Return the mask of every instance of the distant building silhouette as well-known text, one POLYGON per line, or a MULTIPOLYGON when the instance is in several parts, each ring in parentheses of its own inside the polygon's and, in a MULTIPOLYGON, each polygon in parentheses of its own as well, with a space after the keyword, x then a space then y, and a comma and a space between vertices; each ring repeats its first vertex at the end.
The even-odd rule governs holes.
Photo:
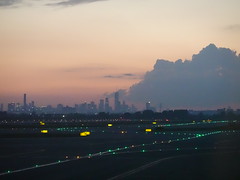
POLYGON ((116 113, 121 112, 121 104, 119 100, 119 92, 115 92, 114 96, 114 100, 115 108, 114 110, 116 113))
POLYGON ((1 104, 0 109, 1 113, 4 109, 4 105, 2 104, 1 104))
POLYGON ((23 101, 23 107, 24 111, 27 111, 27 96, 28 95, 24 94, 23 101))
POLYGON ((8 112, 10 113, 14 113, 16 108, 16 105, 13 101, 12 103, 8 103, 8 112))
POLYGON ((107 98, 105 98, 105 112, 111 112, 111 109, 109 103, 109 99, 107 98))
POLYGON ((100 112, 104 112, 105 111, 104 106, 104 99, 100 99, 98 110, 100 112))
POLYGON ((156 111, 156 109, 155 108, 151 106, 151 102, 150 101, 146 103, 146 110, 156 111))
POLYGON ((150 110, 151 108, 150 101, 146 103, 146 110, 150 110))

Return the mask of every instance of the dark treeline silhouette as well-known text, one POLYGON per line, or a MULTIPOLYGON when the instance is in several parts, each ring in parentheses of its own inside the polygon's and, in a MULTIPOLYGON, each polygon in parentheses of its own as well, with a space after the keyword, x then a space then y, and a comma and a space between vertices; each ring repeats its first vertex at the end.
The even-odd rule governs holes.
POLYGON ((11 120, 22 120, 20 121, 29 120, 50 120, 48 121, 55 120, 72 120, 111 120, 115 119, 122 120, 159 120, 172 122, 187 121, 185 122, 208 120, 208 119, 213 120, 219 121, 222 120, 236 120, 240 121, 240 114, 230 111, 221 112, 211 115, 207 115, 202 113, 194 114, 189 113, 189 111, 185 110, 171 110, 160 112, 155 112, 151 110, 143 110, 145 111, 140 111, 133 113, 127 113, 117 114, 111 113, 101 112, 97 114, 82 114, 78 113, 66 114, 34 114, 36 113, 28 114, 12 114, 5 112, 0 112, 0 119, 1 121, 6 120, 6 121, 11 120))

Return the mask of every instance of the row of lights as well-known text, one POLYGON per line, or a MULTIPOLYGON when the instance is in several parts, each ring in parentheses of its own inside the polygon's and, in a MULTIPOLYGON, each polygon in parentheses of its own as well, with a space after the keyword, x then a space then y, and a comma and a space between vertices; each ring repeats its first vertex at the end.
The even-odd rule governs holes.
MULTIPOLYGON (((129 146, 119 147, 115 149, 110 149, 105 151, 92 154, 89 154, 84 156, 80 156, 78 155, 71 159, 70 160, 69 156, 65 156, 65 159, 63 160, 59 160, 55 162, 47 164, 40 165, 36 165, 32 167, 25 169, 30 169, 42 167, 50 165, 53 165, 58 163, 62 163, 75 160, 81 159, 94 157, 107 155, 116 154, 120 154, 116 152, 120 152, 122 151, 139 147, 144 147, 152 145, 161 144, 166 144, 174 142, 184 141, 202 137, 211 135, 216 134, 224 133, 229 132, 237 132, 235 131, 215 131, 217 132, 212 132, 201 134, 197 134, 191 137, 174 139, 165 141, 158 141, 160 142, 155 141, 151 143, 145 144, 131 145, 129 146)), ((11 173, 18 172, 21 170, 17 170, 11 171, 9 170, 5 173, 1 173, 0 175, 8 174, 11 173)), ((134 151, 137 152, 146 152, 157 151, 155 150, 149 150, 143 149, 139 151, 134 151)), ((178 146, 175 150, 177 151, 181 150, 178 146)), ((198 147, 194 147, 195 150, 198 150, 198 147)), ((164 151, 161 149, 157 150, 160 151, 164 151)))

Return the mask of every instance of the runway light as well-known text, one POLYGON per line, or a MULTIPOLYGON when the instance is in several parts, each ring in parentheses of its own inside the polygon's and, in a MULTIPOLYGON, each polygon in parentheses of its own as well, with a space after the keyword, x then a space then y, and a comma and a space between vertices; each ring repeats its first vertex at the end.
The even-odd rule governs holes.
POLYGON ((41 130, 41 133, 45 134, 48 133, 48 130, 41 130))
POLYGON ((77 156, 77 159, 81 158, 79 157, 81 156, 77 156))
POLYGON ((145 129, 145 132, 151 132, 153 130, 151 129, 145 129))
POLYGON ((157 122, 152 122, 152 124, 157 124, 157 122))
POLYGON ((40 121, 40 123, 39 121, 40 125, 44 126, 46 124, 44 122, 40 121))
POLYGON ((87 135, 88 135, 92 134, 88 131, 85 131, 86 136, 87 135))
POLYGON ((112 127, 113 125, 112 124, 108 124, 108 127, 112 127))
POLYGON ((81 132, 80 135, 81 136, 83 137, 88 136, 91 134, 89 131, 83 131, 85 132, 81 132))

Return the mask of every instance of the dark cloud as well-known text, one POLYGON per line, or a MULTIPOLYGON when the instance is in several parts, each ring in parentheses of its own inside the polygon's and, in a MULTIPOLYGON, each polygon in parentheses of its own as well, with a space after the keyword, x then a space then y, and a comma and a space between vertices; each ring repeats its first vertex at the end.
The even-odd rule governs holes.
POLYGON ((134 79, 140 79, 140 77, 138 75, 130 73, 123 73, 125 74, 117 75, 107 75, 103 77, 106 78, 112 78, 119 79, 123 78, 134 79))
POLYGON ((54 3, 50 3, 46 5, 55 6, 72 6, 80 4, 89 3, 91 3, 101 1, 106 1, 104 0, 64 0, 66 1, 61 0, 61 1, 54 3))
POLYGON ((106 78, 122 78, 124 76, 115 76, 111 75, 107 75, 103 77, 106 78))
POLYGON ((21 2, 21 0, 0 0, 0 7, 11 6, 16 4, 17 3, 21 2))
POLYGON ((122 75, 126 76, 134 76, 136 75, 129 73, 127 73, 122 75))
POLYGON ((187 60, 185 61, 179 60, 175 62, 159 59, 154 66, 153 70, 146 73, 142 81, 130 87, 128 91, 127 99, 133 102, 145 103, 145 102, 150 101, 156 104, 162 103, 165 107, 174 108, 180 108, 184 107, 195 108, 207 108, 234 105, 240 106, 240 95, 239 91, 240 87, 240 56, 236 56, 236 52, 226 48, 218 48, 213 44, 210 45, 202 49, 198 54, 193 56, 191 61, 187 60))

